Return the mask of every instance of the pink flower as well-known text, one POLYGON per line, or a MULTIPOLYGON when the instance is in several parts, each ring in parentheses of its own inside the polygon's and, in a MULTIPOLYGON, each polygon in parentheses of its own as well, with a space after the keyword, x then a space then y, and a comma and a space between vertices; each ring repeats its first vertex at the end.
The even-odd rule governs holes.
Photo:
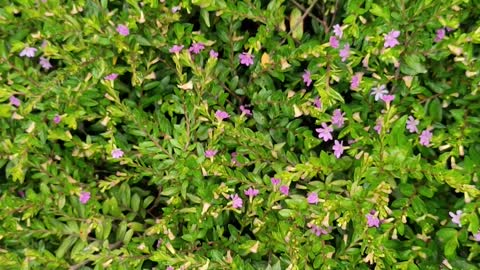
POLYGON ((210 158, 214 157, 217 153, 219 151, 215 150, 208 150, 206 151, 205 152, 205 156, 206 158, 210 158))
POLYGON ((285 185, 281 185, 283 186, 279 186, 281 187, 279 188, 280 192, 286 196, 288 196, 289 192, 289 187, 285 185))
POLYGON ((49 60, 43 57, 40 57, 39 62, 39 63, 44 69, 48 70, 53 67, 49 61, 49 60))
POLYGON ((205 47, 203 43, 193 43, 189 49, 189 52, 191 52, 195 54, 199 54, 205 47))
POLYGON ((457 210, 456 213, 450 212, 449 213, 449 214, 452 219, 452 223, 454 223, 460 226, 458 227, 461 227, 461 222, 460 220, 463 213, 463 211, 461 210, 457 210))
POLYGON ((243 105, 240 106, 240 111, 243 112, 241 113, 247 116, 251 116, 252 114, 250 109, 248 109, 243 105))
POLYGON ((376 126, 375 124, 374 129, 379 135, 381 132, 381 130, 383 126, 383 122, 382 119, 378 119, 376 122, 376 126))
POLYGON ((313 204, 317 204, 319 200, 318 195, 316 192, 313 192, 309 194, 307 198, 308 203, 313 204))
POLYGON ((55 118, 54 116, 53 120, 55 124, 59 124, 61 121, 61 116, 59 115, 55 115, 55 118))
POLYGON ((212 49, 213 50, 210 50, 209 54, 211 58, 217 59, 219 54, 218 52, 217 52, 212 49))
POLYGON ((120 149, 118 148, 111 151, 111 153, 112 157, 116 159, 119 158, 121 158, 124 154, 124 152, 120 149))
POLYGON ((122 24, 119 24, 116 29, 116 30, 120 35, 124 36, 128 36, 129 34, 129 30, 127 26, 122 24))
POLYGON ((480 231, 475 234, 473 234, 473 237, 475 241, 480 242, 480 231))
POLYGON ((357 89, 359 87, 361 79, 361 74, 354 74, 356 75, 352 76, 350 86, 351 89, 357 89))
POLYGON ((20 52, 19 56, 21 57, 25 56, 31 58, 33 58, 34 57, 37 50, 36 48, 31 47, 27 47, 25 48, 20 52))
POLYGON ((251 187, 243 192, 246 194, 244 195, 249 196, 250 200, 254 197, 258 195, 259 194, 259 190, 257 189, 255 189, 251 187))
POLYGON ((384 38, 384 48, 388 48, 388 47, 392 48, 399 44, 398 40, 396 39, 399 37, 400 33, 400 31, 395 30, 391 30, 384 38))
POLYGON ((241 64, 246 65, 244 66, 249 66, 253 64, 254 63, 253 59, 254 57, 253 55, 249 53, 243 52, 243 53, 239 55, 240 63, 241 64))
POLYGON ((367 221, 368 228, 369 227, 376 227, 378 228, 380 224, 380 220, 375 216, 376 212, 377 211, 373 210, 368 214, 366 215, 367 221))
POLYGON ((43 40, 41 45, 41 49, 46 49, 44 48, 48 45, 48 41, 47 40, 43 40))
POLYGON ((379 101, 377 100, 382 99, 385 94, 388 94, 388 92, 385 85, 381 85, 377 87, 373 87, 372 90, 371 95, 374 95, 375 97, 375 101, 379 101))
POLYGON ((428 147, 430 143, 430 139, 431 140, 433 135, 429 128, 427 129, 422 132, 419 138, 420 138, 420 144, 421 144, 428 147))
POLYGON ((317 236, 325 235, 328 234, 328 231, 313 224, 314 225, 311 225, 310 224, 311 228, 312 233, 313 233, 317 236))
POLYGON ((15 96, 11 96, 9 99, 11 105, 16 106, 14 107, 19 107, 21 105, 21 101, 17 98, 15 96))
POLYGON ((175 269, 171 266, 169 266, 165 269, 168 270, 173 270, 175 269))
POLYGON ((318 134, 318 138, 324 139, 322 140, 326 142, 333 139, 331 132, 333 132, 333 128, 326 125, 328 124, 325 123, 323 123, 321 124, 323 128, 317 128, 316 131, 318 134))
POLYGON ((343 35, 343 31, 340 25, 338 24, 334 25, 333 28, 334 30, 333 31, 336 37, 340 38, 341 39, 343 35))
POLYGON ((105 80, 113 81, 113 80, 117 79, 119 75, 116 73, 112 73, 104 77, 105 80))
POLYGON ((307 87, 311 85, 312 82, 311 75, 310 71, 306 70, 305 71, 302 77, 304 82, 305 83, 307 87))
POLYGON ((339 56, 341 57, 341 61, 344 62, 347 60, 350 55, 350 46, 347 42, 347 44, 345 44, 343 49, 341 51, 340 49, 339 56))
POLYGON ((280 184, 280 179, 276 178, 271 178, 271 183, 275 186, 280 184))
POLYGON ((339 43, 338 39, 334 36, 331 36, 329 40, 329 43, 331 47, 337 49, 339 47, 339 43))
POLYGON ((395 96, 396 95, 384 95, 383 94, 382 99, 386 104, 390 104, 390 102, 394 100, 395 96))
POLYGON ((409 131, 411 133, 418 133, 418 130, 417 125, 419 124, 419 120, 414 119, 414 117, 410 115, 406 123, 406 127, 409 131))
POLYGON ((178 12, 181 8, 180 4, 179 6, 176 6, 172 7, 171 11, 173 12, 171 13, 175 13, 178 12))
POLYGON ((314 99, 314 103, 315 107, 320 109, 322 108, 322 104, 320 99, 321 98, 317 97, 314 99))
POLYGON ((168 51, 171 53, 178 53, 185 47, 182 45, 175 45, 168 51))
POLYGON ((217 110, 215 114, 216 118, 221 121, 225 119, 229 118, 230 115, 226 112, 219 110, 217 110))
POLYGON ((436 36, 434 40, 435 42, 439 42, 445 38, 445 32, 446 34, 445 28, 441 28, 437 30, 436 31, 436 36))
POLYGON ((345 113, 342 113, 340 109, 335 109, 333 113, 332 120, 331 120, 333 125, 338 127, 339 128, 343 127, 344 123, 344 117, 345 113))
POLYGON ((241 198, 236 194, 232 195, 230 197, 232 201, 232 207, 236 209, 241 208, 243 206, 243 202, 241 198))
POLYGON ((337 160, 343 153, 344 152, 343 141, 334 140, 334 145, 332 149, 334 150, 334 155, 336 156, 337 160))
POLYGON ((81 192, 79 198, 80 203, 85 204, 89 201, 91 195, 90 192, 81 192))

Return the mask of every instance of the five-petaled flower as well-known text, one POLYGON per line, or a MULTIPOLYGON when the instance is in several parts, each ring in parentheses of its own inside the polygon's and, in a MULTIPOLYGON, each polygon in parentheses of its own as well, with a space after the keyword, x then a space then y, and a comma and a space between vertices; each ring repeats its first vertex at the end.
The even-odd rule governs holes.
POLYGON ((120 35, 124 36, 128 36, 129 34, 129 30, 127 26, 122 24, 119 24, 116 29, 116 30, 120 35))
POLYGON ((337 36, 338 38, 342 38, 343 34, 343 31, 340 25, 338 24, 337 24, 333 26, 333 31, 336 37, 337 36))
POLYGON ((347 44, 345 44, 343 49, 341 51, 340 49, 339 56, 341 57, 341 61, 344 62, 347 60, 350 55, 350 46, 347 42, 347 44))
POLYGON ((230 197, 232 201, 232 207, 237 209, 242 207, 243 206, 243 202, 241 198, 237 195, 239 194, 233 194, 235 195, 231 195, 230 197))
POLYGON ((214 157, 217 153, 217 150, 209 150, 205 151, 205 156, 206 158, 210 158, 214 157))
POLYGON ((368 214, 366 215, 367 221, 367 222, 368 227, 377 227, 377 229, 380 225, 380 221, 379 218, 375 215, 377 211, 373 210, 368 214))
POLYGON ((91 195, 90 192, 88 192, 82 191, 80 194, 79 199, 80 203, 85 204, 89 201, 91 195))
POLYGON ((211 58, 217 59, 219 55, 219 53, 212 49, 213 50, 210 50, 209 54, 211 58))
POLYGON ((34 57, 37 50, 36 48, 31 47, 27 47, 25 48, 20 52, 19 56, 23 57, 24 56, 31 58, 34 57))
POLYGON ((271 181, 272 185, 274 185, 275 186, 280 184, 280 179, 276 178, 273 178, 272 176, 271 181))
POLYGON ((118 78, 118 74, 116 73, 112 73, 104 77, 105 81, 106 80, 112 81, 118 78))
POLYGON ((21 103, 20 99, 16 98, 15 96, 11 96, 9 99, 10 104, 16 107, 19 107, 21 103))
POLYGON ((184 47, 184 45, 175 45, 168 51, 171 53, 179 53, 184 47))
POLYGON ((332 120, 331 120, 333 125, 339 128, 343 127, 344 123, 344 117, 345 113, 342 113, 340 109, 335 109, 333 113, 332 120))
POLYGON ((434 40, 435 42, 439 42, 445 38, 445 34, 446 34, 445 28, 441 28, 437 30, 436 31, 436 36, 434 40))
POLYGON ((199 54, 205 47, 203 43, 193 43, 189 49, 189 52, 196 54, 199 54))
POLYGON ((253 64, 254 63, 253 58, 255 57, 251 54, 246 52, 243 52, 243 53, 239 55, 240 63, 241 64, 246 65, 244 66, 249 66, 253 64))
POLYGON ((309 192, 307 199, 308 203, 313 204, 317 204, 319 201, 318 194, 315 192, 311 192, 310 194, 309 192))
POLYGON ((244 195, 249 196, 250 200, 254 197, 258 195, 259 194, 259 190, 257 189, 255 189, 251 187, 243 192, 246 194, 244 195))
POLYGON ((216 118, 221 121, 222 120, 229 118, 230 115, 226 112, 219 110, 217 110, 215 114, 216 118))
POLYGON ((119 158, 121 158, 124 154, 124 153, 121 149, 117 148, 111 151, 111 153, 112 157, 116 159, 119 158))
POLYGON ((41 57, 40 56, 39 63, 42 67, 43 68, 46 70, 48 70, 53 67, 47 58, 41 57))
POLYGON ((251 110, 247 108, 245 107, 247 106, 241 105, 240 107, 240 111, 243 112, 241 113, 247 116, 251 116, 252 114, 251 110))
POLYGON ((322 140, 326 142, 333 139, 331 132, 333 132, 333 128, 329 126, 325 123, 322 123, 322 128, 317 128, 316 131, 318 134, 318 138, 324 139, 322 140))
POLYGON ((433 133, 429 130, 431 129, 423 130, 419 138, 420 140, 420 144, 424 145, 425 146, 429 146, 430 144, 430 140, 432 139, 433 133))
POLYGON ((307 70, 305 70, 303 76, 302 75, 303 80, 307 87, 311 85, 312 81, 311 76, 311 72, 307 70))
POLYGON ((399 37, 400 33, 400 31, 395 30, 391 30, 384 38, 384 47, 387 48, 392 48, 399 44, 398 40, 396 39, 399 37))
POLYGON ((375 101, 379 101, 377 100, 382 99, 385 94, 388 94, 388 92, 385 85, 381 85, 377 87, 373 87, 372 90, 371 95, 374 95, 375 97, 375 101))
POLYGON ((351 79, 350 88, 354 90, 358 88, 360 84, 361 78, 361 74, 355 74, 351 79))
POLYGON ((283 185, 282 186, 281 185, 279 189, 280 191, 280 192, 286 196, 290 195, 289 194, 289 186, 283 185))
POLYGON ((312 233, 313 233, 317 236, 322 236, 320 235, 326 234, 324 235, 328 234, 328 231, 314 224, 310 224, 307 226, 311 227, 311 229, 312 233))
POLYGON ((394 100, 395 96, 396 95, 392 95, 388 94, 389 95, 384 95, 383 94, 382 99, 386 104, 390 104, 390 102, 394 100))
POLYGON ((452 219, 452 223, 454 223, 458 225, 460 228, 461 226, 461 222, 460 220, 462 216, 463 212, 462 210, 457 210, 456 213, 450 212, 449 213, 449 214, 452 219))
POLYGON ((406 123, 406 127, 409 131, 411 133, 418 133, 418 130, 417 125, 419 124, 419 120, 415 119, 413 116, 409 116, 407 121, 406 123))
POLYGON ((337 36, 331 36, 329 39, 329 43, 331 47, 337 49, 339 46, 339 40, 335 37, 337 36))
POLYGON ((55 115, 53 119, 53 121, 55 124, 59 124, 61 121, 61 116, 59 115, 55 115))
POLYGON ((334 145, 332 149, 334 150, 334 155, 337 157, 335 158, 340 158, 340 157, 343 153, 344 152, 343 141, 334 140, 334 145))

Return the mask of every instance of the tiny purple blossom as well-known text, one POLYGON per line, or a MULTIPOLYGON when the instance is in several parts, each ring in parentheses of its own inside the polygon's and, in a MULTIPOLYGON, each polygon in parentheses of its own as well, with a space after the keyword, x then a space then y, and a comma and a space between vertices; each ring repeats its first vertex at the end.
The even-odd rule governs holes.
POLYGON ((217 59, 219 55, 219 53, 215 51, 213 50, 214 49, 210 50, 209 54, 211 58, 217 59))
POLYGON ((259 194, 259 190, 257 189, 255 189, 251 187, 243 192, 246 194, 244 195, 249 196, 250 200, 254 197, 258 195, 259 194))
POLYGON ((409 117, 406 123, 406 127, 409 131, 411 133, 418 133, 418 130, 417 125, 419 124, 419 120, 415 119, 413 116, 409 116, 409 117))
POLYGON ((247 116, 251 116, 252 114, 251 110, 246 108, 246 106, 242 105, 240 107, 240 111, 243 112, 241 113, 247 116))
POLYGON ((315 107, 320 109, 322 108, 322 104, 320 99, 321 98, 317 97, 314 99, 314 103, 315 107))
POLYGON ((383 94, 382 99, 386 104, 390 104, 390 102, 394 100, 395 96, 396 95, 392 95, 388 94, 390 95, 384 95, 383 94))
POLYGON ((47 58, 41 57, 40 56, 39 63, 45 70, 48 70, 53 67, 47 58))
POLYGON ((121 158, 124 154, 124 153, 121 149, 117 148, 111 151, 111 153, 112 157, 116 159, 119 158, 121 158))
POLYGON ((116 73, 112 73, 104 77, 105 81, 106 80, 112 81, 118 78, 118 74, 116 73))
POLYGON ((254 63, 253 59, 254 57, 253 55, 249 53, 243 52, 243 53, 239 55, 240 63, 241 64, 246 65, 244 66, 249 66, 253 64, 254 63))
POLYGON ((191 52, 195 54, 199 54, 205 47, 203 43, 193 43, 189 49, 189 52, 191 52))
POLYGON ((171 53, 179 53, 184 47, 184 45, 175 45, 168 51, 171 53))
POLYGON ((280 184, 280 179, 276 178, 271 177, 273 178, 271 178, 271 183, 275 186, 280 184))
POLYGON ((331 36, 329 40, 329 43, 331 47, 337 49, 339 47, 339 43, 338 39, 334 36, 331 36))
POLYGON ((463 212, 462 210, 457 210, 456 213, 450 212, 449 213, 449 214, 452 219, 452 223, 454 223, 460 226, 458 227, 461 227, 461 222, 460 220, 462 216, 463 212))
POLYGON ((374 130, 379 134, 380 134, 383 126, 383 122, 380 118, 379 120, 377 120, 375 127, 374 125, 374 130))
POLYGON ((219 110, 217 110, 215 114, 216 118, 221 121, 225 119, 229 118, 230 115, 226 112, 219 110))
POLYGON ((384 48, 388 48, 388 47, 392 48, 399 44, 398 40, 396 39, 399 37, 400 33, 400 31, 395 30, 391 30, 384 38, 384 48))
POLYGON ((313 224, 308 226, 312 228, 311 229, 312 233, 313 233, 317 236, 322 236, 320 235, 326 234, 324 235, 328 234, 328 231, 316 225, 313 224))
POLYGON ((381 85, 377 87, 373 87, 372 90, 371 95, 374 95, 375 97, 375 101, 379 101, 377 100, 382 99, 385 94, 388 94, 388 92, 385 85, 381 85))
POLYGON ((368 228, 369 227, 377 227, 377 229, 380 225, 380 220, 375 215, 376 211, 370 211, 372 212, 366 215, 367 221, 368 228))
POLYGON ((180 4, 179 6, 176 6, 172 7, 171 11, 173 12, 171 13, 175 13, 178 12, 181 8, 180 4))
POLYGON ((310 192, 307 198, 308 203, 313 204, 317 204, 319 201, 318 194, 316 192, 312 192, 311 194, 310 192))
POLYGON ((41 46, 40 45, 41 49, 46 49, 44 48, 48 45, 48 41, 47 40, 43 40, 41 46))
POLYGON ((242 207, 243 206, 243 202, 241 198, 237 195, 239 194, 233 194, 235 195, 231 195, 230 197, 232 201, 232 207, 237 209, 242 207))
POLYGON ((343 141, 334 140, 334 145, 332 149, 334 150, 334 154, 338 160, 339 157, 340 159, 340 157, 343 153, 344 152, 343 141))
POLYGON ((343 31, 340 25, 338 24, 337 24, 333 26, 333 31, 336 37, 340 38, 341 39, 343 35, 343 31))
POLYGON ((116 30, 120 35, 124 36, 128 36, 129 34, 129 30, 127 26, 122 24, 119 24, 116 29, 116 30))
POLYGON ((85 204, 89 201, 91 195, 90 192, 81 192, 79 198, 80 203, 85 204))
POLYGON ((280 191, 280 192, 286 196, 288 196, 289 192, 289 186, 283 185, 282 186, 281 185, 279 189, 280 191))
POLYGON ((310 86, 312 82, 311 75, 310 71, 306 70, 305 71, 302 77, 304 82, 308 88, 310 86))
POLYGON ((331 120, 333 125, 339 128, 343 127, 344 123, 344 117, 345 113, 342 113, 340 109, 335 109, 333 113, 332 120, 331 120))
POLYGON ((355 74, 351 79, 350 88, 353 90, 358 88, 360 84, 361 78, 361 74, 355 74))
POLYGON ((34 57, 37 50, 36 48, 31 47, 27 47, 25 48, 20 52, 19 56, 23 57, 24 56, 31 58, 34 57))
POLYGON ((55 124, 59 124, 61 121, 61 116, 59 115, 55 115, 54 119, 53 117, 53 121, 55 124))
POLYGON ((318 138, 324 139, 322 140, 326 142, 333 139, 331 132, 333 132, 333 128, 329 126, 325 123, 323 123, 321 124, 323 128, 317 128, 316 131, 318 134, 318 138))
POLYGON ((341 57, 341 61, 344 62, 347 60, 350 55, 350 46, 347 42, 347 44, 345 44, 343 49, 341 51, 340 49, 339 56, 341 57))
POLYGON ((422 132, 419 138, 420 138, 420 144, 421 144, 428 147, 430 143, 430 139, 431 140, 433 135, 429 128, 426 130, 422 131, 422 132))
POLYGON ((164 270, 173 270, 175 269, 171 266, 169 266, 164 270))
POLYGON ((22 104, 21 103, 20 99, 16 98, 15 96, 11 96, 9 99, 11 105, 16 106, 14 107, 18 107, 22 104))
POLYGON ((437 30, 436 31, 436 36, 434 40, 434 41, 438 43, 439 42, 445 38, 445 34, 446 34, 445 28, 441 28, 437 30))
POLYGON ((475 241, 480 242, 480 231, 475 234, 473 234, 473 237, 475 241))
POLYGON ((210 158, 214 157, 217 153, 219 151, 215 150, 208 150, 206 151, 205 152, 205 156, 206 158, 210 158))

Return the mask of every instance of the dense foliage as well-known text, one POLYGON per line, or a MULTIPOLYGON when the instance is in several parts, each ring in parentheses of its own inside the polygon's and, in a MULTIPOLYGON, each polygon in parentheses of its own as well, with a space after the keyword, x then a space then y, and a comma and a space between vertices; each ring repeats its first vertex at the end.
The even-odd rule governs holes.
POLYGON ((259 269, 480 269, 480 185, 478 181, 480 164, 480 45, 480 0, 271 0, 113 1, 103 0, 1 0, 0 13, 0 269, 259 269))

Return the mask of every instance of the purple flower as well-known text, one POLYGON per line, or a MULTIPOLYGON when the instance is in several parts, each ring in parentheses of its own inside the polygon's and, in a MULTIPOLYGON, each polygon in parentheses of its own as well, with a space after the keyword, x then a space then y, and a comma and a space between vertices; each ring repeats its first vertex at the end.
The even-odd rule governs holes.
POLYGON ((480 242, 480 231, 475 234, 473 234, 473 237, 475 241, 480 242))
POLYGON ((178 53, 185 47, 182 45, 175 45, 168 51, 171 53, 178 53))
POLYGON ((124 152, 120 149, 118 148, 111 151, 111 153, 112 157, 116 159, 119 158, 121 158, 124 154, 124 152))
POLYGON ((39 62, 39 63, 44 69, 48 70, 53 67, 49 61, 49 60, 43 57, 40 57, 39 62))
POLYGON ((345 113, 342 113, 340 109, 335 109, 333 113, 332 120, 331 120, 333 125, 338 127, 339 128, 343 127, 344 123, 344 117, 345 113))
POLYGON ((321 124, 323 128, 317 128, 316 131, 318 134, 318 138, 324 139, 322 140, 326 142, 333 139, 331 132, 333 132, 333 128, 327 125, 326 123, 323 123, 321 124))
POLYGON ((314 103, 315 107, 320 109, 322 108, 322 104, 320 99, 321 98, 317 97, 314 99, 314 103))
POLYGON ((343 35, 343 31, 340 25, 338 24, 334 25, 333 28, 334 30, 333 31, 336 37, 340 38, 341 39, 343 35))
POLYGON ((271 183, 275 186, 280 184, 280 179, 276 178, 271 177, 273 178, 271 178, 271 183))
POLYGON ((19 56, 23 57, 24 56, 31 58, 34 57, 37 50, 36 48, 31 47, 27 47, 25 48, 20 52, 19 56))
POLYGON ((241 113, 247 116, 251 116, 252 115, 251 110, 246 108, 246 106, 242 105, 240 107, 240 111, 243 112, 241 113))
POLYGON ((331 47, 337 49, 339 47, 339 43, 338 39, 334 36, 331 36, 329 40, 329 43, 331 47))
POLYGON ((384 38, 384 48, 388 48, 388 47, 392 48, 399 44, 398 40, 396 39, 399 37, 400 33, 400 31, 395 30, 391 30, 384 38))
POLYGON ((246 65, 244 66, 249 66, 253 64, 254 63, 253 58, 254 58, 252 54, 244 52, 243 53, 239 55, 240 63, 241 64, 246 65))
POLYGON ((81 192, 79 198, 80 203, 85 204, 89 201, 91 195, 90 192, 81 192))
POLYGON ((230 197, 232 201, 232 207, 237 209, 242 207, 243 206, 243 202, 241 198, 237 195, 239 194, 233 194, 235 195, 231 195, 230 197))
POLYGON ((55 124, 59 124, 61 121, 61 116, 59 115, 55 115, 55 118, 54 116, 53 120, 55 124))
POLYGON ((380 224, 380 220, 375 216, 376 212, 377 211, 373 210, 368 214, 366 215, 367 221, 368 228, 369 227, 376 227, 378 228, 380 224))
POLYGON ((173 12, 171 13, 175 13, 178 12, 181 8, 180 4, 179 6, 176 6, 172 7, 171 11, 173 12))
POLYGON ((9 99, 11 105, 16 106, 14 107, 18 107, 22 104, 21 103, 20 99, 16 98, 15 96, 11 96, 9 99))
POLYGON ((211 58, 217 59, 219 55, 219 53, 215 51, 213 50, 214 49, 210 50, 209 54, 211 58))
POLYGON ((306 70, 305 71, 302 77, 304 82, 305 83, 307 87, 311 85, 312 82, 311 75, 310 71, 306 70))
POLYGON ((322 228, 321 228, 314 224, 310 224, 307 226, 311 227, 311 228, 312 234, 313 232, 316 236, 320 236, 324 234, 326 234, 324 235, 328 234, 328 231, 322 228))
POLYGON ((259 194, 259 190, 257 189, 255 189, 251 187, 243 192, 246 194, 244 195, 249 196, 250 200, 254 197, 258 195, 259 194))
POLYGON ((383 126, 383 121, 380 119, 379 118, 376 122, 376 126, 375 124, 374 129, 379 135, 381 132, 381 130, 383 126))
POLYGON ((48 45, 48 41, 47 40, 43 40, 41 45, 41 49, 46 49, 44 48, 48 45))
POLYGON ((395 96, 396 95, 384 95, 383 94, 382 99, 386 104, 390 104, 390 102, 394 100, 395 96))
POLYGON ((352 76, 350 86, 351 89, 357 89, 359 87, 361 79, 361 74, 354 74, 356 75, 352 76))
POLYGON ((452 219, 452 223, 454 223, 460 226, 458 227, 461 227, 461 222, 460 220, 463 213, 463 211, 461 210, 457 210, 456 213, 450 212, 449 213, 449 214, 452 219))
POLYGON ((164 270, 173 270, 175 269, 171 266, 169 266, 164 270))
POLYGON ((406 123, 406 127, 409 131, 411 133, 418 133, 418 130, 417 125, 419 124, 419 120, 414 119, 414 117, 410 115, 406 123))
POLYGON ((127 26, 122 24, 119 24, 116 29, 116 30, 120 35, 124 36, 128 36, 129 34, 129 30, 127 26))
POLYGON ((340 49, 339 56, 341 57, 341 61, 344 62, 345 62, 350 55, 350 46, 347 42, 347 44, 345 44, 343 49, 341 51, 340 49))
POLYGON ((219 110, 217 110, 215 114, 216 118, 221 121, 225 119, 229 118, 230 115, 226 112, 219 110))
POLYGON ((372 90, 371 95, 374 95, 375 97, 375 101, 379 101, 377 100, 382 99, 385 94, 388 94, 388 92, 385 85, 381 85, 377 87, 373 87, 372 90))
POLYGON ((280 191, 280 192, 286 196, 288 196, 289 192, 289 186, 283 185, 282 186, 281 185, 279 189, 280 191))
POLYGON ((189 52, 191 52, 195 54, 199 54, 205 47, 203 43, 193 43, 189 49, 189 52))
POLYGON ((445 32, 446 34, 445 28, 441 28, 437 30, 436 31, 436 36, 434 40, 435 42, 439 42, 445 38, 445 32))
POLYGON ((208 150, 206 151, 205 152, 205 156, 206 158, 210 158, 214 157, 217 153, 219 151, 215 150, 208 150))
POLYGON ((310 192, 307 198, 308 203, 313 204, 317 204, 319 200, 318 195, 316 192, 312 192, 311 194, 310 192))
POLYGON ((420 144, 421 144, 428 147, 430 143, 430 139, 431 140, 433 135, 429 128, 427 129, 422 132, 419 138, 420 138, 420 144))
POLYGON ((343 141, 339 142, 340 141, 336 140, 334 141, 334 145, 332 149, 334 150, 334 155, 336 156, 337 160, 343 153, 344 152, 343 141))
POLYGON ((118 74, 116 73, 112 73, 104 77, 105 80, 109 80, 112 81, 118 78, 118 74))

